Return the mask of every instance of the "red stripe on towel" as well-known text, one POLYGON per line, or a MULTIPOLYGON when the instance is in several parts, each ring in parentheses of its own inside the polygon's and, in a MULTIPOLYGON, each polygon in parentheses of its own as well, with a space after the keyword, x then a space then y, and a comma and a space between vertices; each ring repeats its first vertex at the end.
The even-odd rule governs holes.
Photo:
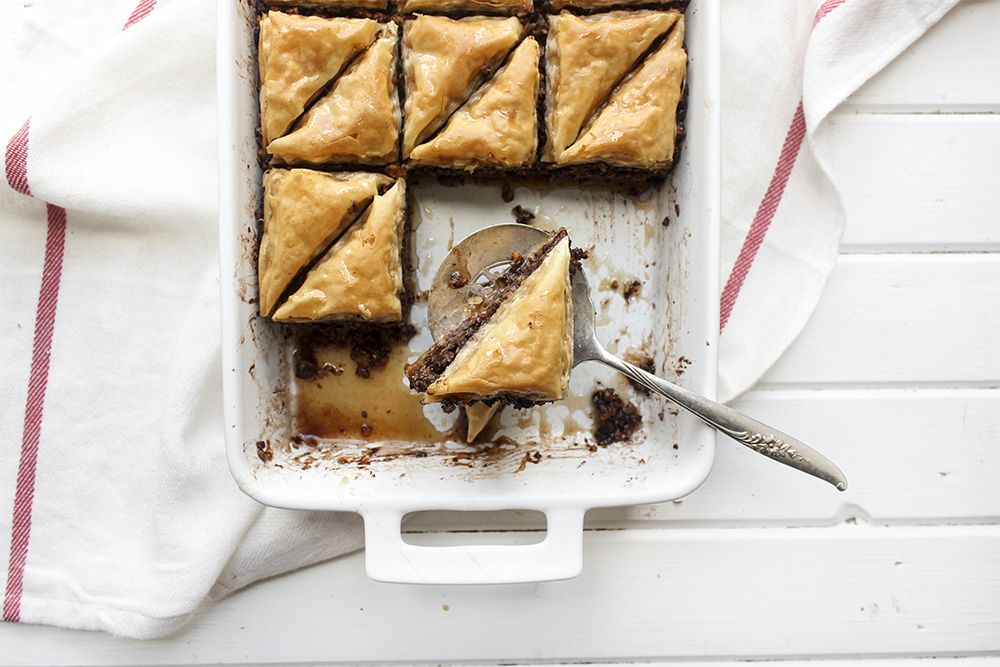
POLYGON ((821 19, 845 2, 847 0, 826 0, 820 7, 815 15, 813 27, 815 27, 819 23, 821 19))
POLYGON ((783 145, 777 166, 768 189, 752 223, 732 271, 722 293, 720 315, 720 333, 725 327, 733 307, 779 205, 805 135, 805 122, 802 102, 800 101, 783 145))
POLYGON ((141 0, 132 13, 125 24, 123 30, 130 27, 150 14, 156 6, 156 0, 141 0))
POLYGON ((11 188, 22 194, 31 196, 30 190, 27 179, 27 160, 28 140, 30 117, 15 135, 11 138, 6 147, 5 156, 5 168, 7 181, 11 188))
POLYGON ((31 528, 31 520, 37 460, 55 320, 65 245, 66 210, 47 203, 48 227, 42 280, 37 309, 28 392, 15 496, 9 567, 3 609, 3 620, 17 622, 20 618, 20 606, 23 587, 23 579, 31 528))
MULTIPOLYGON (((780 202, 806 133, 803 105, 801 98, 784 142, 772 180, 755 216, 733 269, 722 292, 720 304, 720 333, 724 330, 748 273, 751 268, 780 202)), ((827 15, 847 0, 825 0, 815 14, 813 29, 827 15)))
MULTIPOLYGON (((20 621, 23 580, 29 543, 36 473, 45 396, 48 381, 49 367, 66 238, 66 209, 47 203, 48 226, 42 280, 37 308, 31 367, 15 496, 9 567, 3 606, 3 621, 14 622, 20 621)), ((7 144, 5 157, 6 177, 11 187, 20 193, 31 196, 27 175, 27 162, 29 119, 7 144)), ((156 6, 156 0, 140 0, 124 26, 124 30, 148 16, 156 6)))

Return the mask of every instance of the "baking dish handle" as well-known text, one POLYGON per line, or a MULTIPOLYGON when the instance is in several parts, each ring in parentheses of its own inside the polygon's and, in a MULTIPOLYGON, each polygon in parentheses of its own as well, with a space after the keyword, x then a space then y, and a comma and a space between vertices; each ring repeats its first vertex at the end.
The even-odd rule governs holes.
POLYGON ((395 583, 466 584, 521 583, 565 579, 577 576, 582 569, 583 510, 576 508, 545 510, 547 525, 546 537, 542 542, 522 545, 491 545, 427 546, 408 544, 402 539, 401 526, 403 513, 393 510, 370 510, 362 512, 365 522, 366 566, 368 575, 375 580, 395 583))

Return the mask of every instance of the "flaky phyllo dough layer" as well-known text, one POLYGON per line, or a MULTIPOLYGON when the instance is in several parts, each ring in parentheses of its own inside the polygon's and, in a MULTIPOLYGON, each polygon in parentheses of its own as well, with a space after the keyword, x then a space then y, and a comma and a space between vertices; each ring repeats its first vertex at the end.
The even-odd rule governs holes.
POLYGON ((500 66, 518 43, 523 33, 523 27, 517 18, 471 17, 455 20, 444 17, 421 15, 405 23, 403 38, 403 63, 405 82, 403 157, 409 157, 414 148, 425 141, 443 127, 451 115, 482 85, 487 74, 500 66))
POLYGON ((404 180, 398 179, 386 193, 375 196, 368 207, 358 219, 323 255, 315 266, 309 270, 302 284, 276 311, 273 317, 275 321, 296 322, 341 320, 377 322, 399 322, 402 318, 403 272, 401 254, 406 215, 406 193, 404 180))
POLYGON ((277 163, 341 163, 386 164, 396 160, 401 121, 395 74, 398 54, 398 27, 392 22, 381 24, 369 19, 327 18, 287 15, 272 11, 261 20, 260 44, 262 140, 267 151, 277 163))
POLYGON ((683 92, 686 72, 686 54, 683 48, 684 20, 680 12, 620 11, 584 17, 563 13, 551 17, 546 54, 547 95, 545 160, 561 164, 601 161, 620 165, 650 167, 671 162, 677 136, 676 111, 683 92))
POLYGON ((271 169, 264 176, 263 229, 259 252, 258 273, 261 315, 270 316, 295 277, 299 274, 348 228, 368 206, 379 190, 392 183, 392 179, 384 175, 367 173, 342 173, 334 174, 303 169, 271 169))
POLYGON ((353 58, 373 42, 379 29, 378 23, 369 19, 326 19, 317 17, 290 15, 275 11, 271 11, 261 18, 259 38, 260 99, 262 139, 265 149, 272 140, 285 134, 310 103, 347 65, 353 58))
POLYGON ((485 165, 497 165, 505 167, 528 166, 534 158, 537 146, 537 118, 536 109, 540 75, 538 66, 540 47, 535 39, 527 38, 515 49, 509 60, 490 82, 480 88, 448 121, 441 131, 426 142, 415 147, 409 153, 410 159, 415 162, 449 167, 471 169, 485 165))
POLYGON ((570 274, 571 255, 568 238, 563 238, 548 254, 539 266, 457 353, 453 361, 435 382, 426 389, 427 401, 432 402, 453 396, 462 400, 489 400, 502 394, 536 401, 551 401, 563 398, 569 380, 573 357, 573 308, 570 274))

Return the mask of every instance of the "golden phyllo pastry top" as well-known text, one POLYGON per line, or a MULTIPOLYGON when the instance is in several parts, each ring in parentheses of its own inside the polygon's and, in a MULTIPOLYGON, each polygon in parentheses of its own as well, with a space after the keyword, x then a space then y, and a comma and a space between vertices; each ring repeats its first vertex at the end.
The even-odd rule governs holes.
POLYGON ((360 320, 375 322, 396 322, 402 319, 401 295, 403 290, 401 251, 405 222, 406 200, 405 182, 400 178, 386 193, 375 197, 367 211, 326 253, 306 277, 302 285, 275 313, 273 319, 277 321, 360 320))
POLYGON ((620 11, 582 17, 564 12, 551 17, 546 53, 547 99, 546 119, 548 134, 544 154, 545 160, 559 163, 563 161, 563 154, 580 136, 581 132, 618 84, 631 73, 655 41, 665 35, 682 15, 678 12, 637 11, 633 12, 620 11))
POLYGON ((403 64, 406 83, 405 88, 403 144, 403 156, 408 157, 412 149, 442 127, 450 116, 483 82, 485 72, 497 67, 518 42, 524 29, 516 18, 471 17, 455 20, 444 17, 421 15, 405 23, 403 39, 403 64))
POLYGON ((452 116, 443 130, 427 142, 417 146, 410 152, 410 158, 415 162, 458 168, 471 169, 485 165, 508 167, 528 166, 534 160, 537 144, 537 115, 536 110, 539 85, 539 46, 534 38, 526 38, 515 50, 508 63, 461 108, 452 116))
POLYGON ((343 70, 354 57, 374 42, 380 26, 371 19, 327 18, 291 15, 271 10, 260 21, 259 49, 261 130, 264 148, 274 139, 285 134, 319 92, 343 70))
POLYGON ((264 174, 263 235, 260 243, 258 275, 261 314, 269 317, 292 281, 308 264, 322 253, 363 212, 380 188, 393 182, 388 176, 368 173, 333 174, 305 169, 273 169, 264 174))
POLYGON ((388 6, 388 0, 264 0, 265 4, 270 7, 293 7, 347 9, 385 10, 388 6))
POLYGON ((273 140, 266 150, 284 163, 325 163, 354 162, 366 164, 386 164, 396 159, 400 121, 400 112, 395 83, 397 40, 397 25, 392 22, 382 25, 379 38, 351 63, 343 74, 336 79, 328 93, 309 109, 291 133, 273 140))
POLYGON ((526 12, 531 11, 533 4, 532 0, 399 0, 397 6, 400 12, 427 12, 464 11, 472 11, 490 13, 515 11, 526 12))
POLYGON ((619 86, 610 100, 576 142, 561 154, 560 161, 564 163, 590 162, 597 160, 613 164, 648 167, 670 162, 673 157, 677 132, 676 112, 682 93, 686 71, 686 55, 683 49, 684 22, 681 18, 665 43, 619 86))
POLYGON ((564 396, 572 367, 573 345, 573 316, 570 271, 571 256, 568 238, 564 238, 552 248, 538 267, 507 299, 488 322, 482 326, 460 350, 441 376, 426 389, 427 400, 433 402, 449 397, 464 399, 487 400, 502 394, 537 401, 558 400, 564 396))

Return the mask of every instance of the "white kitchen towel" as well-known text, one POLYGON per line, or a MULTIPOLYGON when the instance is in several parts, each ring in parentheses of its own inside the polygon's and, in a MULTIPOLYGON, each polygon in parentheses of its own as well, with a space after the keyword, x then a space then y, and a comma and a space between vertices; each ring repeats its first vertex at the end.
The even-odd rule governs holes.
POLYGON ((7 97, 0 119, 5 151, 5 188, 0 193, 3 393, 0 452, 0 571, 6 620, 103 630, 132 637, 162 636, 181 625, 210 593, 216 597, 249 582, 361 548, 361 521, 354 515, 267 510, 237 490, 225 464, 222 421, 218 249, 216 216, 215 7, 205 0, 99 2, 43 2, 24 6, 20 31, 6 42, 2 61, 12 67, 2 88, 19 94, 7 97))
MULTIPOLYGON (((215 8, 208 0, 40 0, 0 5, 0 88, 6 92, 0 115, 5 178, 0 179, 0 373, 0 572, 4 620, 94 629, 131 637, 164 636, 183 624, 206 597, 215 598, 259 580, 361 547, 361 522, 353 515, 266 510, 237 491, 226 466, 222 433, 216 204, 215 8)), ((829 0, 821 6, 796 0, 733 0, 724 3, 724 263, 723 393, 731 397, 751 384, 793 338, 813 308, 836 252, 843 212, 816 147, 829 110, 912 41, 952 4, 929 1, 829 0)))
POLYGON ((802 330, 813 311, 836 260, 844 222, 844 210, 824 150, 828 114, 941 18, 958 0, 825 0, 821 3, 792 0, 730 0, 723 3, 722 66, 722 274, 719 399, 728 402, 751 387, 769 369, 802 330))

